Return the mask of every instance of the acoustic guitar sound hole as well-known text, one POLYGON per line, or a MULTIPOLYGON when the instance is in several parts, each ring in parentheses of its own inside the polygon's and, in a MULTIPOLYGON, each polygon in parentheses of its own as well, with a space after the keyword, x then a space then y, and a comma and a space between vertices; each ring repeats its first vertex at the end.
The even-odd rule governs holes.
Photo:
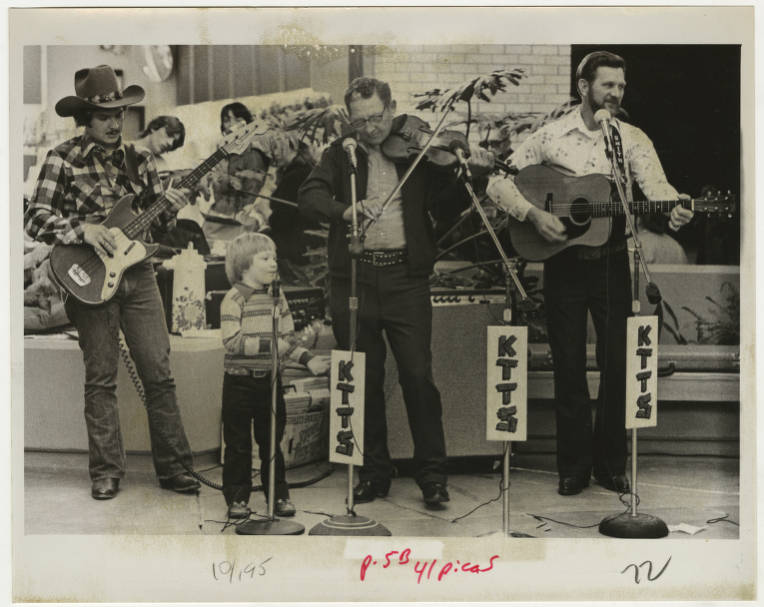
POLYGON ((575 225, 583 225, 588 224, 591 218, 591 210, 589 202, 584 198, 578 198, 571 201, 570 218, 571 222, 575 225))

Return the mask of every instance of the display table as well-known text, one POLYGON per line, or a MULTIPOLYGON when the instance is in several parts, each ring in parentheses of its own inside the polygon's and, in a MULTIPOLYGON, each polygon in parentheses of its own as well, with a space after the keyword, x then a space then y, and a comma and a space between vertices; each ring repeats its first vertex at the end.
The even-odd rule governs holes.
MULTIPOLYGON (((24 340, 24 449, 45 450, 88 450, 88 445, 83 411, 84 369, 81 352, 76 340, 64 335, 59 334, 48 336, 27 336, 24 340)), ((218 334, 208 337, 186 337, 170 336, 171 346, 170 364, 175 378, 178 402, 187 436, 194 454, 220 448, 220 433, 223 368, 223 348, 218 334)), ((150 451, 150 445, 146 412, 124 364, 120 363, 117 384, 117 394, 124 445, 127 451, 150 451)))

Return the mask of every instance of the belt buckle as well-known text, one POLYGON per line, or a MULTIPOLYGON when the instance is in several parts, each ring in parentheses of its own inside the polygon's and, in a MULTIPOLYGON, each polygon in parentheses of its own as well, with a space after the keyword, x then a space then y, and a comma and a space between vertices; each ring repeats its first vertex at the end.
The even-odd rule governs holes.
POLYGON ((372 264, 379 267, 385 264, 385 252, 383 251, 374 250, 372 253, 372 264))

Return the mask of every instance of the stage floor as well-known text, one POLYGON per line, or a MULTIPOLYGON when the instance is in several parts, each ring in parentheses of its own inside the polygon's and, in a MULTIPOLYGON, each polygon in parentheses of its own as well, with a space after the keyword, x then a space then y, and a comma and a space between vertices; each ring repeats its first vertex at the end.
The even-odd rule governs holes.
MULTIPOLYGON (((86 454, 27 452, 25 456, 25 482, 24 517, 26 534, 214 534, 235 533, 233 526, 226 527, 226 508, 221 493, 204 485, 198 497, 181 495, 160 489, 154 476, 150 456, 128 454, 128 473, 115 500, 99 501, 91 499, 86 454)), ((683 523, 706 528, 694 535, 673 531, 669 537, 676 539, 738 539, 738 526, 727 521, 707 522, 728 515, 729 520, 739 522, 739 462, 738 458, 704 457, 646 456, 640 459, 639 493, 641 504, 638 511, 661 517, 669 527, 683 523)), ((479 537, 501 530, 502 510, 499 494, 500 473, 491 471, 490 462, 483 461, 469 473, 453 473, 448 480, 451 500, 445 509, 437 511, 425 509, 418 487, 410 476, 394 479, 388 498, 355 506, 355 512, 384 524, 394 536, 423 537, 479 537)), ((601 538, 596 526, 604 516, 625 510, 616 495, 594 484, 577 496, 558 496, 554 455, 517 455, 512 458, 510 531, 545 538, 601 538)), ((329 514, 343 514, 347 487, 346 467, 338 466, 330 475, 308 486, 290 489, 291 497, 298 510, 293 520, 305 526, 306 533, 329 514)), ((299 484, 317 478, 331 470, 325 461, 287 471, 288 482, 299 484)), ((221 469, 212 455, 196 457, 197 469, 213 482, 221 482, 221 469)), ((268 514, 262 492, 255 492, 249 504, 260 515, 268 514)))

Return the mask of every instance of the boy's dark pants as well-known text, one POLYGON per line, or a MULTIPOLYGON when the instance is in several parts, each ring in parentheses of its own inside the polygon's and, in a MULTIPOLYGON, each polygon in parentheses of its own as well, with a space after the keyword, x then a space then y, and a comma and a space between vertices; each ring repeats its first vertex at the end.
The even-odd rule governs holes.
MULTIPOLYGON (((267 499, 269 477, 271 385, 270 373, 264 377, 257 378, 246 375, 234 375, 226 373, 224 377, 222 415, 225 446, 223 470, 223 494, 228 505, 235 501, 248 502, 252 487, 252 447, 251 434, 253 425, 261 464, 261 479, 267 499)), ((275 486, 275 499, 287 499, 289 495, 286 479, 284 459, 280 444, 284 434, 286 422, 286 411, 279 377, 277 384, 276 417, 275 486)))

